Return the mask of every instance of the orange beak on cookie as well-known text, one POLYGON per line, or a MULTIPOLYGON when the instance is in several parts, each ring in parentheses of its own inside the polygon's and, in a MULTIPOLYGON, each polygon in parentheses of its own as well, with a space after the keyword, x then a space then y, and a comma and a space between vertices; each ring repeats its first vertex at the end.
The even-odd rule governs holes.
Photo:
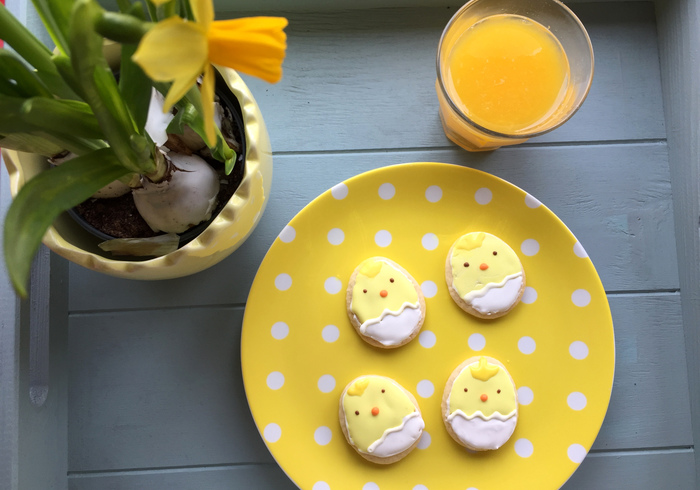
POLYGON ((480 264, 480 270, 484 271, 488 269, 489 268, 488 264, 484 263, 480 264))
POLYGON ((380 296, 383 298, 387 297, 388 296, 388 292, 385 290, 381 290, 380 292, 380 296))
POLYGON ((482 402, 486 402, 488 399, 488 395, 486 394, 482 394, 480 397, 480 398, 482 402))
POLYGON ((379 413, 379 408, 377 407, 373 407, 371 411, 371 412, 373 416, 377 416, 379 413))

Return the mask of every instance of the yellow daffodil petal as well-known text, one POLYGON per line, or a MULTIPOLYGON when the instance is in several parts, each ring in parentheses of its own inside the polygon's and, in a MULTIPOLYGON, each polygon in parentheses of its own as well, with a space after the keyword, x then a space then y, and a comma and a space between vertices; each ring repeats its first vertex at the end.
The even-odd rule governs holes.
POLYGON ((283 30, 288 24, 287 19, 280 17, 251 17, 230 20, 216 21, 210 25, 207 33, 209 53, 209 60, 213 63, 232 68, 272 83, 279 81, 282 75, 282 63, 285 57, 286 45, 286 35, 283 30))
POLYGON ((199 72, 190 77, 182 77, 174 80, 165 98, 163 108, 163 112, 169 112, 172 107, 187 93, 192 86, 194 86, 199 75, 199 72))
POLYGON ((215 81, 215 75, 213 67, 211 65, 207 65, 205 69, 201 87, 200 90, 203 109, 202 116, 204 124, 206 136, 208 146, 213 146, 216 142, 216 137, 214 117, 214 103, 215 81))
POLYGON ((195 18, 198 23, 202 24, 205 28, 209 26, 214 19, 214 11, 213 4, 212 0, 190 0, 190 4, 195 18))
POLYGON ((139 65, 150 78, 156 81, 168 81, 187 78, 193 80, 202 72, 204 66, 207 62, 207 54, 208 50, 206 32, 202 27, 195 23, 186 21, 179 17, 175 16, 158 23, 145 34, 133 56, 133 60, 139 65))

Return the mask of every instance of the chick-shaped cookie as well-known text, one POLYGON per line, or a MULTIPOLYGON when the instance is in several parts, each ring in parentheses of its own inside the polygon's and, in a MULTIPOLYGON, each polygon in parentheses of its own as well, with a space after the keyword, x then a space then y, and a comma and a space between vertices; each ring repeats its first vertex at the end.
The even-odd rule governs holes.
POLYGON ((350 321, 362 338, 369 343, 380 348, 395 348, 410 342, 419 332, 424 322, 426 309, 425 300, 420 287, 414 278, 404 269, 396 263, 385 257, 373 257, 363 261, 355 270, 351 276, 346 294, 346 308, 350 321))
POLYGON ((480 451, 497 449, 507 442, 513 433, 517 424, 518 414, 517 392, 512 378, 504 366, 493 358, 482 356, 468 359, 454 370, 446 385, 442 402, 443 419, 448 432, 460 444, 470 449, 480 451))
POLYGON ((461 236, 453 245, 448 254, 446 264, 446 281, 451 297, 463 310, 479 318, 493 319, 504 315, 513 309, 521 299, 525 286, 525 274, 520 259, 510 246, 494 235, 483 232, 472 232, 461 236))
POLYGON ((406 456, 417 444, 424 428, 424 422, 417 402, 414 396, 391 378, 377 375, 365 375, 355 379, 347 385, 341 396, 339 406, 339 417, 341 428, 348 442, 361 456, 370 461, 381 464, 388 464, 399 460, 406 456))

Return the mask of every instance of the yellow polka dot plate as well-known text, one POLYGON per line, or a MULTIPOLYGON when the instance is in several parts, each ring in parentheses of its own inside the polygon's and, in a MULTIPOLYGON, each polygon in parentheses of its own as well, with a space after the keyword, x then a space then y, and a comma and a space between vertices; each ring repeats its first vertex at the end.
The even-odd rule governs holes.
POLYGON ((343 489, 483 490, 558 489, 575 471, 591 447, 603 421, 610 400, 615 364, 614 335, 608 302, 599 278, 583 247, 562 222, 533 196, 505 181, 474 169, 439 163, 414 163, 387 167, 361 174, 333 187, 305 207, 282 231, 263 260, 251 289, 244 318, 242 338, 242 367, 246 394, 257 428, 278 464, 300 488, 312 490, 343 489), (426 425, 418 447, 404 459, 387 467, 363 460, 346 442, 338 422, 338 399, 347 382, 362 374, 377 374, 393 378, 417 397, 426 425), (441 418, 441 398, 448 376, 464 359, 480 355, 492 356, 504 364, 515 381, 520 405, 518 423, 513 436, 499 450, 474 453, 452 441, 441 418), (359 338, 346 315, 346 288, 354 267, 370 256, 385 256, 400 264, 418 281, 426 299, 426 318, 419 337, 398 349, 378 349, 359 338), (502 239, 517 252, 526 274, 526 287, 521 303, 501 319, 483 320, 463 312, 451 298, 445 282, 445 259, 453 242, 468 231, 485 231, 502 239))

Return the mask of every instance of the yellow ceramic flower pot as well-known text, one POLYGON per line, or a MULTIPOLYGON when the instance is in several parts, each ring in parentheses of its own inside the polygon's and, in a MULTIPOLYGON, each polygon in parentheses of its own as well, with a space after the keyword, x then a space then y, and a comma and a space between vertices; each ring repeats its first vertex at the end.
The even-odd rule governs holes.
MULTIPOLYGON (((43 243, 56 253, 79 265, 117 277, 146 280, 167 279, 185 276, 207 269, 222 260, 238 248, 249 236, 257 224, 265 208, 269 196, 272 173, 272 156, 269 136, 259 108, 247 86, 235 71, 224 68, 218 68, 222 76, 241 106, 246 142, 246 152, 244 176, 237 190, 219 214, 200 235, 176 251, 157 258, 128 260, 116 258, 98 248, 100 240, 86 231, 65 213, 58 218, 43 237, 43 243)), ((49 168, 45 158, 32 154, 3 150, 2 155, 9 173, 11 193, 14 198, 24 183, 40 172, 49 168)))

